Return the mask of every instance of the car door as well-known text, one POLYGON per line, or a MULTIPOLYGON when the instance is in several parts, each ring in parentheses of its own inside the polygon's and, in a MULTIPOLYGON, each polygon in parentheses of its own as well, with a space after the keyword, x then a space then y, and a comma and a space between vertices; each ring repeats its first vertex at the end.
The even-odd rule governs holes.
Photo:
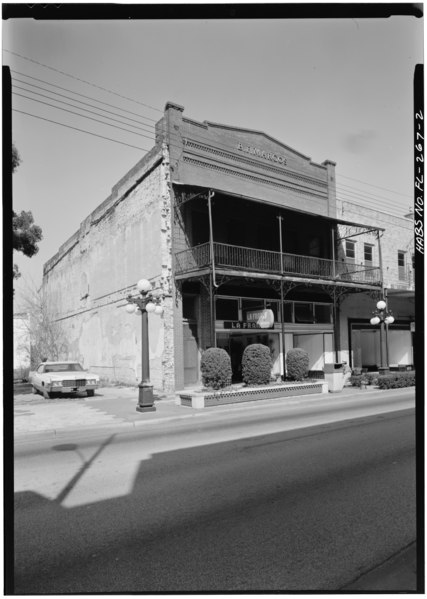
POLYGON ((42 388, 42 376, 44 372, 44 364, 41 364, 36 370, 34 374, 32 383, 34 387, 41 390, 42 388))

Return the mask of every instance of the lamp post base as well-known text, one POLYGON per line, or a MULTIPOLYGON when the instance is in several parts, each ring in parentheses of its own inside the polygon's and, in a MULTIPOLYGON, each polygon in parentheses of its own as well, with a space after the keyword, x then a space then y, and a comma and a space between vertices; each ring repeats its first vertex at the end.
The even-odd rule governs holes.
POLYGON ((136 408, 137 411, 141 412, 156 411, 156 409, 153 404, 154 404, 153 387, 151 384, 143 383, 138 384, 139 389, 138 404, 136 408))

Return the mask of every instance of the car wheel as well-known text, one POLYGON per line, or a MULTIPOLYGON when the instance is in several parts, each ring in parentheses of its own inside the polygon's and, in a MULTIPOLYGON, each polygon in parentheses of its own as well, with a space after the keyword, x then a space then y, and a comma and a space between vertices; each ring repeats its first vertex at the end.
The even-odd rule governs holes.
POLYGON ((95 392, 94 390, 87 390, 87 396, 89 397, 93 397, 95 392))

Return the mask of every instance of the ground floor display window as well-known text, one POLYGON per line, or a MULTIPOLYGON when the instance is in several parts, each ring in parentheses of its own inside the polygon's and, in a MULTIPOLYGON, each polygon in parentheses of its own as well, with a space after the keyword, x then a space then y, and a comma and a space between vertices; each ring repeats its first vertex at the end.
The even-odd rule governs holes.
MULTIPOLYGON (((381 364, 381 355, 380 332, 380 328, 356 323, 351 323, 351 346, 352 368, 366 368, 369 370, 377 370, 381 364)), ((408 367, 413 365, 413 351, 412 334, 410 330, 410 325, 400 325, 398 324, 384 331, 386 342, 386 362, 391 367, 395 367, 404 366, 408 367)))
POLYGON ((303 334, 299 335, 295 334, 293 337, 293 346, 303 349, 308 352, 309 360, 309 371, 319 371, 323 370, 324 364, 334 362, 333 349, 333 334, 303 334))

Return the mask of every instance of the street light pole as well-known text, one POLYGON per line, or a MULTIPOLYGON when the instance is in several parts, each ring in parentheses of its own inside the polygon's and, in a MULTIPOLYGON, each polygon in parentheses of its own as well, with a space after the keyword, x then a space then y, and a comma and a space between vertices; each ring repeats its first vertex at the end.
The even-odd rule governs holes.
POLYGON ((381 299, 376 305, 376 309, 373 313, 373 316, 370 321, 371 325, 376 325, 380 324, 380 369, 379 367, 380 374, 385 374, 389 371, 388 358, 388 353, 386 333, 386 326, 393 323, 395 319, 394 318, 391 311, 387 309, 387 302, 381 299))
POLYGON ((154 312, 159 315, 163 312, 163 308, 153 302, 153 296, 150 292, 152 288, 151 283, 145 279, 141 279, 137 284, 138 291, 140 292, 140 297, 133 297, 129 295, 127 298, 128 304, 126 308, 129 313, 133 313, 138 309, 141 313, 141 381, 138 386, 139 389, 137 411, 141 412, 156 411, 154 404, 153 387, 150 381, 149 350, 148 312, 154 312))

